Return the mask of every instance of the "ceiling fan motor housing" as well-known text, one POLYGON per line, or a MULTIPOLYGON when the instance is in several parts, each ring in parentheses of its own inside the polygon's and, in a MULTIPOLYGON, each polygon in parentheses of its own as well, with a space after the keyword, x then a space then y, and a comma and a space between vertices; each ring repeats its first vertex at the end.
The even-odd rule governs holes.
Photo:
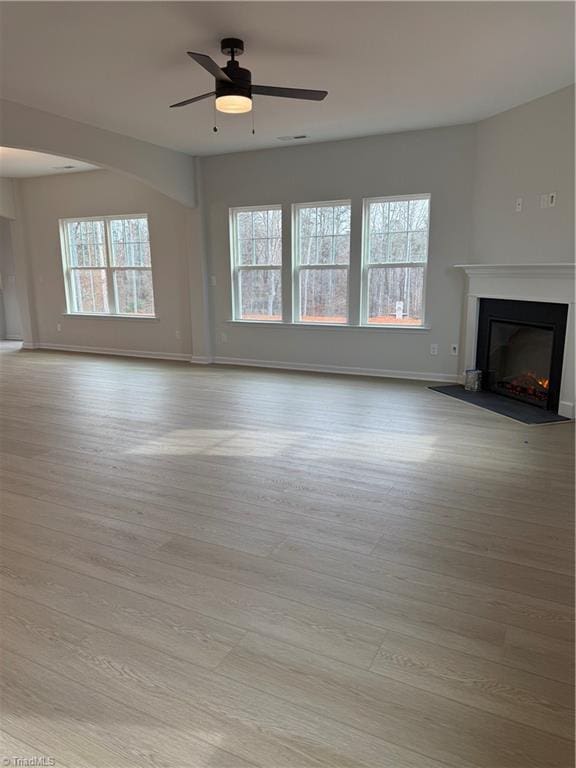
POLYGON ((223 70, 233 82, 221 80, 216 80, 216 97, 228 95, 242 95, 251 98, 251 90, 252 78, 250 70, 239 67, 238 63, 232 60, 227 63, 223 70))

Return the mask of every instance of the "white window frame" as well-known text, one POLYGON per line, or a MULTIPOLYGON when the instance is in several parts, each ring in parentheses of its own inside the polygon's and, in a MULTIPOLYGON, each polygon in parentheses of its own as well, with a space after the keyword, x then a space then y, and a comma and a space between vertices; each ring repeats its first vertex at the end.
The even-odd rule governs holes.
POLYGON ((299 210, 306 208, 318 208, 348 205, 352 215, 352 199, 343 200, 299 203, 292 204, 292 271, 291 269, 293 299, 292 303, 293 309, 292 322, 296 324, 311 325, 320 327, 329 325, 342 326, 350 326, 350 280, 352 233, 352 227, 349 234, 349 264, 302 264, 300 256, 300 243, 298 223, 299 210), (338 323, 325 323, 321 321, 312 323, 301 319, 300 314, 300 271, 311 269, 315 270, 322 269, 342 269, 347 270, 347 317, 346 322, 338 323))
POLYGON ((233 207, 229 209, 231 286, 232 286, 232 320, 250 323, 268 323, 281 324, 283 320, 282 279, 282 264, 284 251, 283 238, 283 228, 281 223, 280 237, 282 258, 280 264, 276 265, 259 264, 255 265, 242 265, 240 261, 239 246, 238 219, 237 214, 244 212, 267 211, 275 210, 280 212, 282 221, 283 211, 281 204, 264 205, 233 207), (281 303, 279 320, 272 320, 268 318, 244 320, 241 315, 241 305, 240 272, 251 270, 279 270, 281 277, 281 303))
POLYGON ((427 277, 429 258, 429 241, 431 210, 431 193, 374 197, 363 199, 362 216, 362 264, 361 283, 360 324, 363 327, 383 329, 392 328, 422 328, 426 326, 426 311, 427 277), (369 205, 375 203, 394 202, 412 200, 428 200, 429 205, 428 212, 428 226, 426 232, 427 237, 426 262, 383 262, 370 263, 369 256, 370 239, 369 224, 369 205), (420 324, 386 324, 378 325, 368 322, 368 297, 369 271, 373 268, 403 268, 423 267, 423 289, 422 316, 420 324))
POLYGON ((145 219, 149 225, 147 214, 121 214, 117 215, 73 217, 59 220, 61 251, 66 299, 67 313, 73 315, 90 315, 100 317, 114 316, 135 319, 140 318, 144 319, 156 317, 156 302, 154 292, 154 278, 152 266, 152 257, 150 266, 113 266, 112 261, 111 245, 112 241, 110 227, 112 221, 134 219, 145 219), (70 264, 70 246, 67 224, 85 221, 102 221, 104 225, 104 245, 105 265, 89 267, 75 267, 70 264), (150 272, 152 279, 152 296, 154 308, 154 312, 150 314, 138 313, 121 313, 117 311, 117 298, 113 276, 115 271, 129 270, 150 272), (105 270, 109 312, 85 312, 78 309, 75 285, 72 279, 72 272, 76 270, 105 270))

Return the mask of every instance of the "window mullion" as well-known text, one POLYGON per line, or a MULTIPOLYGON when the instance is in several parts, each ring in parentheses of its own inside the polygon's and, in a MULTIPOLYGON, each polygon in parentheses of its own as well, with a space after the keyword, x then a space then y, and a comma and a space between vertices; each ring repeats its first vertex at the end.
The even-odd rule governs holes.
POLYGON ((239 269, 237 265, 234 265, 232 276, 232 301, 233 319, 240 319, 240 280, 239 269))
POLYGON ((263 269, 266 270, 270 270, 274 269, 281 270, 281 265, 269 263, 261 263, 263 264, 247 265, 245 264, 236 266, 238 270, 244 270, 246 271, 263 269))
MULTIPOLYGON (((234 274, 235 280, 234 291, 235 297, 234 295, 235 306, 234 308, 236 320, 241 318, 241 307, 242 305, 241 298, 240 263, 240 251, 238 247, 238 223, 236 218, 234 219, 235 241, 235 265, 234 274)), ((250 236, 251 246, 253 249, 253 217, 251 214, 250 221, 250 236)))
POLYGON ((291 266, 290 267, 292 288, 291 293, 292 306, 290 317, 290 322, 295 322, 299 319, 300 309, 300 237, 299 209, 293 205, 290 212, 290 231, 293 235, 291 240, 290 255, 291 266))
POLYGON ((382 268, 395 267, 421 267, 426 266, 426 261, 413 261, 415 262, 407 261, 398 262, 394 261, 388 261, 386 262, 372 262, 368 265, 371 267, 378 267, 382 268))
POLYGON ((302 270, 349 270, 349 264, 307 264, 305 265, 300 265, 298 269, 302 270))
POLYGON ((67 223, 61 223, 60 228, 61 234, 62 256, 65 274, 65 288, 68 311, 78 311, 78 307, 75 283, 72 272, 70 254, 70 245, 68 227, 67 223))
POLYGON ((231 316, 234 321, 238 318, 236 303, 237 299, 237 264, 238 260, 237 247, 237 239, 236 214, 229 216, 229 224, 230 272, 231 308, 232 312, 231 316))
POLYGON ((116 298, 115 294, 113 270, 112 263, 110 225, 110 219, 105 217, 104 222, 105 241, 104 245, 106 265, 106 274, 107 290, 109 310, 111 314, 117 314, 116 298))
POLYGON ((282 311, 282 322, 290 324, 293 320, 294 281, 293 248, 293 241, 292 208, 288 205, 283 205, 281 211, 281 262, 282 266, 281 277, 282 311))
POLYGON ((356 200, 351 202, 350 223, 350 251, 348 281, 348 324, 354 326, 359 325, 361 321, 362 303, 362 253, 363 241, 362 232, 363 220, 362 201, 356 200))
POLYGON ((360 316, 359 321, 361 325, 367 324, 369 311, 368 308, 368 291, 369 279, 370 257, 370 217, 371 213, 370 209, 370 205, 365 199, 362 204, 362 234, 361 257, 361 295, 360 316))

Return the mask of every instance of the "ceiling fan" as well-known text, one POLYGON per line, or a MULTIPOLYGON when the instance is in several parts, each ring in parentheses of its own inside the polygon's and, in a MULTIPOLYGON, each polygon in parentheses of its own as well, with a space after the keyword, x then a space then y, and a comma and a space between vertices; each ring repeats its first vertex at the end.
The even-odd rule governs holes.
POLYGON ((253 85, 251 72, 247 69, 241 68, 236 60, 244 51, 244 41, 234 38, 226 38, 221 40, 221 52, 230 58, 226 65, 222 69, 209 55, 193 52, 187 52, 190 57, 199 64, 215 78, 215 90, 171 105, 170 108, 182 107, 215 95, 215 106, 218 111, 231 114, 245 113, 252 111, 252 96, 256 94, 275 97, 319 101, 324 100, 328 91, 258 85, 253 85))

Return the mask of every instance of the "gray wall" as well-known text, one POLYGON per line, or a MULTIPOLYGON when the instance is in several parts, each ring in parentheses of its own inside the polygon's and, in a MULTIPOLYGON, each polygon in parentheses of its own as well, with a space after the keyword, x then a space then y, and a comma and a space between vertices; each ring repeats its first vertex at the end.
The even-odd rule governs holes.
MULTIPOLYGON (((288 364, 457 375, 457 358, 450 355, 450 344, 459 342, 463 276, 451 265, 470 262, 475 126, 459 126, 448 128, 212 157, 202 160, 205 214, 207 218, 210 271, 217 284, 211 288, 214 354, 219 357, 288 364), (427 281, 427 320, 430 330, 256 326, 229 323, 231 306, 228 228, 228 208, 235 205, 283 204, 285 224, 290 222, 290 203, 344 199, 352 199, 353 210, 352 259, 360 260, 360 207, 364 196, 431 193, 431 220, 429 265, 427 281), (439 344, 439 356, 430 356, 430 343, 439 344)), ((290 254, 289 225, 284 227, 284 248, 290 254)))
POLYGON ((474 210, 474 262, 495 263, 538 263, 570 261, 574 258, 574 88, 570 87, 485 120, 478 125, 474 210), (547 192, 557 192, 556 206, 551 209, 540 209, 539 194, 547 192), (515 212, 515 199, 523 197, 522 212, 515 212))
POLYGON ((22 235, 39 343, 208 359, 211 335, 215 358, 290 366, 340 368, 448 378, 459 374, 458 358, 450 354, 450 344, 460 343, 464 278, 454 263, 559 262, 574 258, 573 89, 566 89, 478 124, 210 157, 200 160, 200 206, 192 210, 126 176, 105 171, 19 180, 17 187, 22 235), (285 218, 284 247, 290 253, 290 204, 351 198, 353 207, 352 260, 360 260, 360 209, 363 196, 431 193, 431 223, 427 297, 427 329, 339 328, 230 324, 230 287, 228 208, 237 205, 282 204, 285 218), (136 212, 149 214, 158 321, 64 317, 65 303, 58 233, 58 218, 136 212), (556 208, 542 211, 537 204, 538 193, 551 191, 558 193, 556 208), (518 215, 513 210, 517 196, 524 197, 524 210, 518 215), (439 344, 439 355, 430 356, 430 344, 439 344))
POLYGON ((189 357, 191 349, 191 329, 188 272, 190 245, 189 220, 194 212, 148 186, 123 175, 105 171, 79 173, 19 180, 26 234, 29 267, 33 289, 38 339, 40 344, 153 353, 160 355, 189 357), (62 218, 133 213, 148 213, 156 312, 159 319, 99 318, 67 315, 60 246, 58 220, 62 218))
POLYGON ((1 278, 0 301, 0 338, 18 340, 22 338, 22 333, 16 287, 16 276, 11 233, 11 220, 0 216, 0 274, 1 278))
POLYGON ((11 179, 5 178, 0 178, 0 216, 11 219, 15 219, 15 205, 13 187, 13 183, 11 179))

